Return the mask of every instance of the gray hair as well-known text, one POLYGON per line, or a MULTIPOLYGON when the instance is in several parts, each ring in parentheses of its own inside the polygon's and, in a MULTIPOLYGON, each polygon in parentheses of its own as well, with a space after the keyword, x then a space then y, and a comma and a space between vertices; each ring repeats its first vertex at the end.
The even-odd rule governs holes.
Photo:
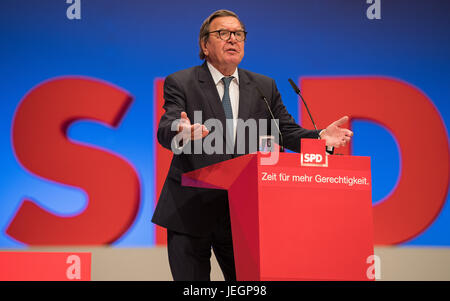
POLYGON ((235 13, 231 11, 222 9, 223 10, 218 10, 214 12, 208 17, 205 19, 200 29, 199 38, 199 43, 200 49, 199 56, 201 60, 202 60, 206 59, 206 57, 204 53, 203 54, 202 44, 207 42, 209 37, 210 25, 212 21, 216 18, 221 17, 229 17, 227 16, 235 17, 240 23, 243 30, 245 31, 245 26, 241 20, 239 18, 236 13, 235 13))

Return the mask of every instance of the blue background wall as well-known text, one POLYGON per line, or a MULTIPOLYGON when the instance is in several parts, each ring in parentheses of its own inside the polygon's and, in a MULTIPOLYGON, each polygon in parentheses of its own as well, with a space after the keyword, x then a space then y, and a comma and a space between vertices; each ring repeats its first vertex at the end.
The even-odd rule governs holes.
MULTIPOLYGON (((235 11, 245 23, 249 34, 241 67, 273 77, 276 81, 288 109, 298 121, 297 99, 286 78, 296 79, 302 76, 380 75, 398 78, 418 87, 431 99, 443 118, 446 128, 450 122, 450 1, 413 1, 409 0, 381 1, 381 20, 369 20, 366 16, 367 5, 365 0, 258 1, 226 1, 226 8, 220 1, 157 1, 81 0, 81 20, 68 20, 66 10, 71 5, 62 0, 2 0, 0 6, 0 248, 16 248, 24 246, 4 233, 24 196, 29 197, 45 208, 61 215, 75 214, 84 208, 87 198, 81 190, 54 184, 38 178, 23 169, 16 160, 11 146, 11 125, 16 107, 25 94, 40 82, 62 75, 83 75, 102 79, 123 88, 134 96, 134 102, 118 128, 112 129, 93 122, 78 122, 69 129, 69 136, 73 139, 101 147, 127 158, 138 172, 142 187, 141 207, 134 224, 122 238, 115 242, 113 246, 150 246, 154 244, 154 229, 150 221, 154 205, 154 153, 153 122, 154 79, 201 63, 198 57, 198 34, 201 23, 213 11, 224 8, 235 11)), ((358 121, 353 124, 354 133, 353 154, 372 156, 373 196, 374 202, 380 201, 395 187, 399 170, 399 155, 396 143, 388 131, 373 123, 358 121)), ((437 219, 425 232, 403 245, 450 246, 450 211, 448 199, 437 219)))

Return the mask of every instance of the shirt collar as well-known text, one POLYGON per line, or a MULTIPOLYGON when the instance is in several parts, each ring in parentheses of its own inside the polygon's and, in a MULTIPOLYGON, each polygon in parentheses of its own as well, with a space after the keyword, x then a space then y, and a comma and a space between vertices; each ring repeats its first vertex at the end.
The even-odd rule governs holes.
MULTIPOLYGON (((216 86, 221 82, 222 78, 225 77, 221 72, 216 69, 213 65, 208 62, 207 61, 207 65, 210 72, 212 76, 214 82, 216 86)), ((239 84, 238 68, 236 68, 236 69, 232 75, 235 78, 232 80, 239 84)))

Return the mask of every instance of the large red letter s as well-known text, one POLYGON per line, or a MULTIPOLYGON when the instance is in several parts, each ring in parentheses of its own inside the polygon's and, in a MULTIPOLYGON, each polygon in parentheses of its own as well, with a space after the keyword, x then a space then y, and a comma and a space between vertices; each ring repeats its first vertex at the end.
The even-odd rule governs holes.
POLYGON ((106 244, 116 240, 128 229, 136 217, 140 199, 140 187, 137 175, 132 166, 123 159, 106 151, 80 144, 69 140, 66 135, 67 130, 71 123, 81 119, 88 119, 98 121, 116 127, 133 99, 127 93, 106 83, 86 78, 67 77, 48 81, 33 89, 19 105, 13 123, 12 139, 14 150, 20 163, 29 171, 39 176, 52 181, 82 188, 89 197, 88 205, 82 213, 69 217, 61 217, 44 210, 29 200, 24 201, 6 231, 14 239, 30 245, 57 245, 106 244))

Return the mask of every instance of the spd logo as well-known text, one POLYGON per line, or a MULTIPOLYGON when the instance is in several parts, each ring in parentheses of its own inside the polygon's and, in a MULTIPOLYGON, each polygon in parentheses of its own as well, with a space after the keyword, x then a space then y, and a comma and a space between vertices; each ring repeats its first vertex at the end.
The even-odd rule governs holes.
POLYGON ((328 167, 328 157, 325 150, 326 148, 324 140, 312 139, 301 139, 301 152, 300 156, 301 160, 301 166, 313 166, 328 167))
POLYGON ((327 167, 328 165, 328 159, 327 155, 323 154, 309 153, 301 153, 301 166, 316 166, 327 167))

